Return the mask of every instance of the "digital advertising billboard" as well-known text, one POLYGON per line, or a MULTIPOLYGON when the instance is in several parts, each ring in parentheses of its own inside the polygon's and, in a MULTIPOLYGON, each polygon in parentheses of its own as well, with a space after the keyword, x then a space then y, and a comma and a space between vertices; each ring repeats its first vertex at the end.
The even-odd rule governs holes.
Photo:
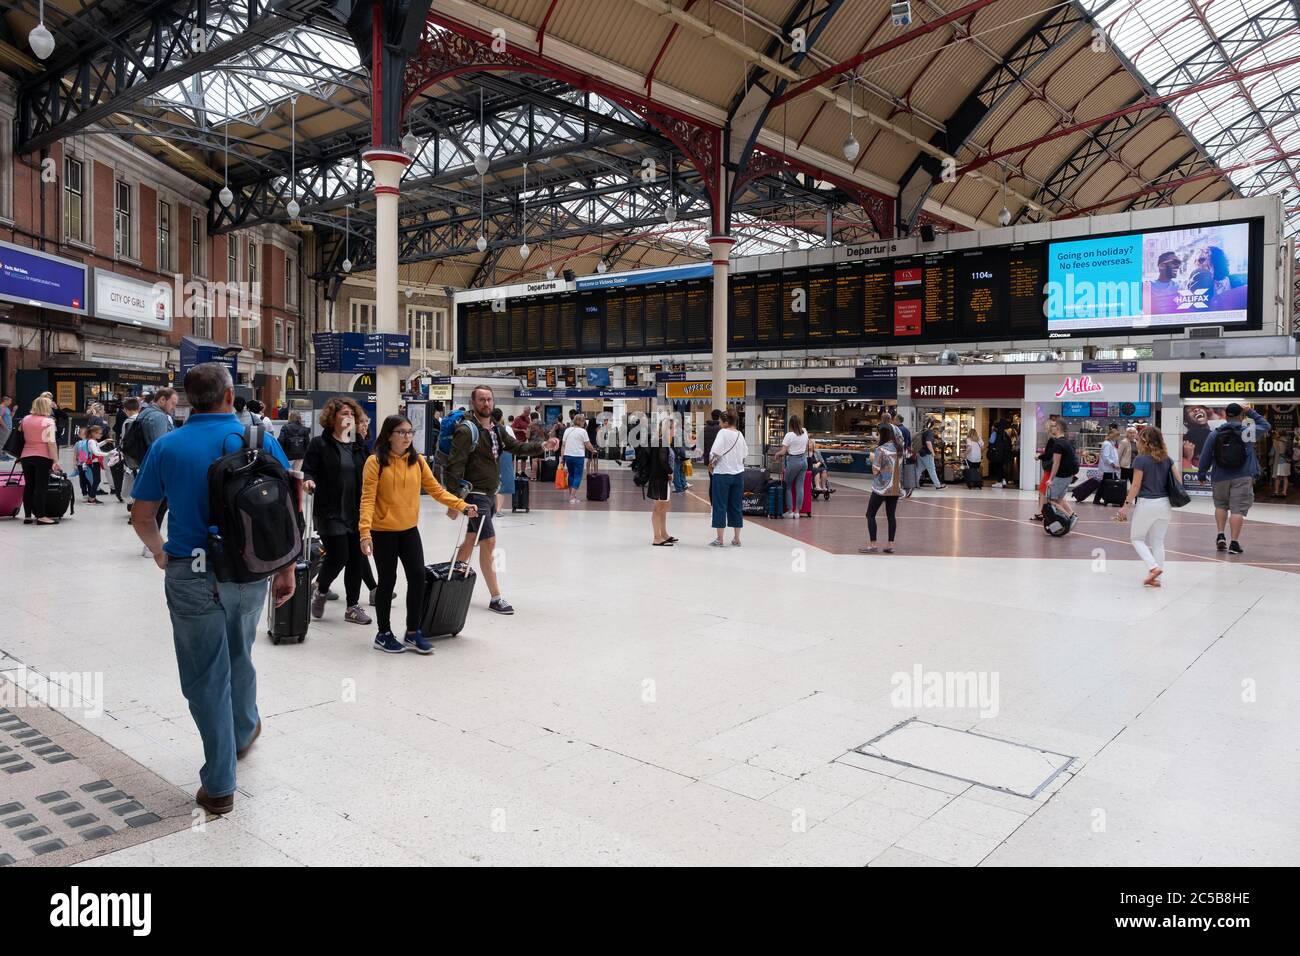
POLYGON ((1262 229, 1254 222, 1230 222, 1056 241, 1048 243, 1046 312, 1049 336, 1177 330, 1195 326, 1220 325, 1231 331, 1261 327, 1262 229))

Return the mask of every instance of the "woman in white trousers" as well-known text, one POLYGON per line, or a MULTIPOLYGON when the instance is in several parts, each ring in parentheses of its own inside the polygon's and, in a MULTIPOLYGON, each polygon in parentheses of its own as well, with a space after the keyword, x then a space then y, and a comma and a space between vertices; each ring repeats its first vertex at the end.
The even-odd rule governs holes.
POLYGON ((1161 432, 1152 426, 1141 428, 1138 437, 1138 455, 1132 461, 1133 476, 1130 482, 1126 500, 1118 520, 1131 520, 1131 543, 1149 569, 1143 584, 1150 587, 1159 587, 1165 564, 1165 551, 1164 542, 1172 512, 1167 490, 1170 470, 1172 466, 1161 432))

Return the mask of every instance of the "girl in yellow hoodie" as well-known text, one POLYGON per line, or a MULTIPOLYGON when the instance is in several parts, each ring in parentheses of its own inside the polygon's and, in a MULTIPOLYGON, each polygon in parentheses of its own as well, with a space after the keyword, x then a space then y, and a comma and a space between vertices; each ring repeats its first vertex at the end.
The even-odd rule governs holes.
POLYGON ((434 477, 425 459, 412 447, 414 429, 408 419, 397 414, 386 418, 364 467, 358 527, 362 552, 375 557, 378 579, 376 606, 379 632, 372 646, 387 653, 401 653, 408 648, 420 654, 431 654, 434 648, 419 629, 425 582, 424 556, 418 525, 422 487, 440 504, 473 517, 477 514, 476 508, 447 491, 434 477), (390 613, 399 560, 407 578, 406 634, 403 641, 398 641, 391 630, 390 613))

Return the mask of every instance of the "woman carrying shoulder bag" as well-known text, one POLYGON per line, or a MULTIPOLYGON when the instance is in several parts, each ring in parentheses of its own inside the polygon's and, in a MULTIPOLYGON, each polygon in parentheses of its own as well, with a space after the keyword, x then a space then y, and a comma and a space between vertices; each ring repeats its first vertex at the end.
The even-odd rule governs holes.
POLYGON ((874 554, 881 550, 877 545, 877 526, 876 515, 882 505, 886 508, 888 541, 883 551, 888 554, 893 554, 897 527, 896 512, 901 486, 901 435, 891 423, 879 425, 877 445, 872 454, 872 487, 866 515, 868 525, 869 545, 859 549, 859 553, 874 554))
POLYGON ((722 413, 720 421, 721 426, 711 448, 708 468, 710 475, 710 495, 712 506, 712 526, 716 532, 716 537, 709 546, 724 547, 724 533, 727 526, 733 529, 732 546, 741 547, 741 529, 743 525, 742 503, 744 486, 744 462, 749 453, 746 439, 737 428, 737 417, 735 412, 729 409, 722 413))

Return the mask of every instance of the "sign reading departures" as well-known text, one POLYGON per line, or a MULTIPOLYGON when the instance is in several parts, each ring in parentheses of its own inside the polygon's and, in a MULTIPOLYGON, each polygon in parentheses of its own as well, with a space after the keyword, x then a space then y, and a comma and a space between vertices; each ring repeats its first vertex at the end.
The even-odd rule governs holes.
MULTIPOLYGON (((1260 329, 1262 322, 1263 219, 1104 236, 850 261, 798 268, 732 274, 729 280, 728 345, 732 350, 875 346, 1042 339, 1074 335, 1125 335, 1175 331, 1192 325, 1223 324, 1235 329, 1260 329)), ((578 291, 458 303, 460 361, 545 359, 549 357, 708 352, 711 347, 712 279, 695 268, 632 275, 627 282, 614 275, 578 281, 578 291)))

